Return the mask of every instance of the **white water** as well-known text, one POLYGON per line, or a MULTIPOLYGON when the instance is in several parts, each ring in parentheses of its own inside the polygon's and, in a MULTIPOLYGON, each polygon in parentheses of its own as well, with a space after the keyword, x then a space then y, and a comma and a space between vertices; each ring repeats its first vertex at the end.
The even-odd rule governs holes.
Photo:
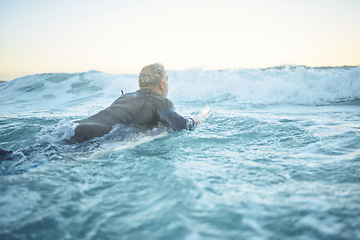
MULTIPOLYGON (((169 98, 176 102, 197 102, 201 104, 217 103, 243 106, 257 104, 266 105, 277 104, 316 105, 324 105, 341 101, 348 101, 360 99, 360 67, 342 68, 315 69, 302 67, 285 67, 261 70, 253 69, 210 71, 195 69, 180 71, 169 71, 170 87, 169 98)), ((120 90, 127 92, 135 91, 137 87, 137 75, 111 75, 101 72, 91 71, 85 73, 63 74, 44 74, 27 76, 2 84, 0 99, 5 112, 41 110, 45 111, 64 110, 72 110, 82 114, 109 105, 120 94, 120 90), (95 108, 89 110, 89 105, 95 108)))

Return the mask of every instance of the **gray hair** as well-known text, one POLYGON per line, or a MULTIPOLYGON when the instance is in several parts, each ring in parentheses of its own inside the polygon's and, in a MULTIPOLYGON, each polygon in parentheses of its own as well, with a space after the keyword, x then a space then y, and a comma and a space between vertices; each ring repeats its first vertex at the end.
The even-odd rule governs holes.
POLYGON ((156 63, 143 67, 139 75, 139 87, 156 87, 167 75, 163 65, 160 63, 156 63))

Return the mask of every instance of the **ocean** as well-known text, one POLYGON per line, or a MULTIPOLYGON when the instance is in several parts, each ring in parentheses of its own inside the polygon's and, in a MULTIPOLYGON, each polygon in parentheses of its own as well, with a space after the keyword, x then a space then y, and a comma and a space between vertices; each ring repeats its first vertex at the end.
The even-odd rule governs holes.
POLYGON ((213 114, 192 131, 173 132, 163 126, 144 132, 117 126, 106 136, 83 143, 74 144, 67 141, 74 133, 75 120, 86 118, 111 104, 123 92, 132 92, 138 90, 137 75, 125 74, 115 75, 97 71, 78 73, 49 73, 26 76, 0 83, 0 148, 14 152, 0 161, 0 239, 140 239, 163 240, 292 239, 360 239, 360 67, 312 68, 301 66, 282 66, 268 69, 243 69, 210 71, 201 69, 169 71, 169 97, 183 116, 195 114, 208 104, 213 114))

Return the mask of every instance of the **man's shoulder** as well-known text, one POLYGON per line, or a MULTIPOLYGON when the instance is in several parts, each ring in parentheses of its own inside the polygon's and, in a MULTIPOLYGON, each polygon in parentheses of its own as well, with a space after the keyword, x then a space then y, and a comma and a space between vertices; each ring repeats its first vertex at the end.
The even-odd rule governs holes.
POLYGON ((173 108, 173 104, 169 99, 154 91, 149 89, 140 89, 135 92, 128 93, 124 94, 117 99, 115 100, 113 104, 121 104, 126 102, 139 101, 147 100, 148 101, 160 108, 173 108))
POLYGON ((161 105, 170 106, 168 105, 173 105, 171 101, 167 98, 158 93, 152 91, 148 96, 148 99, 151 101, 161 103, 161 105))
POLYGON ((144 96, 148 102, 155 106, 158 110, 162 109, 166 109, 170 108, 173 109, 174 107, 173 103, 167 98, 160 94, 152 90, 148 89, 140 89, 138 92, 140 91, 141 93, 140 95, 144 96))

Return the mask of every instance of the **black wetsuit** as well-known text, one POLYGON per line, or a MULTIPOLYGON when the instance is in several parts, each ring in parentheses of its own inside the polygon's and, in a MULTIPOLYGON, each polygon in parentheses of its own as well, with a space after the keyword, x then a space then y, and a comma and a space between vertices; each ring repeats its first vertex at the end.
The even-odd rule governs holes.
POLYGON ((113 126, 120 123, 128 125, 139 126, 148 128, 152 128, 158 125, 159 122, 175 130, 179 130, 183 129, 192 130, 195 124, 194 119, 182 116, 176 112, 173 103, 165 97, 158 93, 149 89, 140 89, 133 93, 124 94, 113 102, 109 107, 86 119, 78 121, 79 124, 75 130, 75 135, 72 139, 79 141, 84 141, 96 137, 100 137, 110 132, 113 126))

